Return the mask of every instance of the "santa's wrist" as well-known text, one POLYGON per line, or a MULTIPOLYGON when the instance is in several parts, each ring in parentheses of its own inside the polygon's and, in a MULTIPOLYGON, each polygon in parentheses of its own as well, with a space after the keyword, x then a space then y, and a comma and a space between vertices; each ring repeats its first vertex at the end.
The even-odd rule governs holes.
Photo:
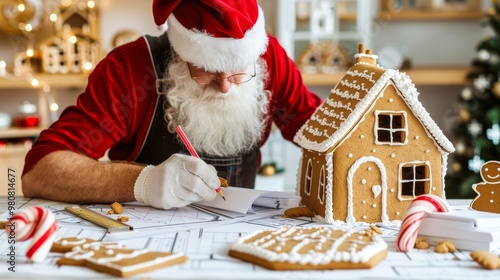
POLYGON ((148 204, 146 193, 146 190, 147 182, 150 172, 155 166, 151 165, 149 165, 142 169, 142 170, 136 180, 134 186, 134 196, 137 201, 143 203, 148 204))

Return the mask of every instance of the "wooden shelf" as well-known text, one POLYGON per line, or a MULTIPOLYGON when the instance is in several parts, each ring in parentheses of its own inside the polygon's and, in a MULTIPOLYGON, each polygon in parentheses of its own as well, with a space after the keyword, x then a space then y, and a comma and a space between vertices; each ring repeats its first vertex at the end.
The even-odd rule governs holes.
POLYGON ((381 12, 378 16, 379 19, 388 20, 408 21, 411 20, 477 20, 484 19, 485 15, 483 12, 477 12, 473 11, 469 12, 466 11, 462 12, 436 11, 419 12, 417 11, 401 11, 403 12, 395 13, 381 12))
MULTIPOLYGON (((410 77, 414 84, 418 85, 435 86, 440 86, 463 85, 467 83, 466 75, 471 70, 466 67, 461 68, 425 67, 420 68, 416 68, 408 70, 400 70, 400 72, 405 72, 410 77)), ((345 72, 341 72, 337 74, 324 74, 320 73, 316 74, 310 74, 302 73, 302 78, 307 86, 328 86, 332 87, 336 85, 345 74, 345 72)))
POLYGON ((50 85, 52 89, 53 88, 82 88, 86 87, 88 79, 88 74, 36 74, 32 76, 39 81, 39 85, 35 87, 31 85, 31 79, 24 77, 8 76, 10 77, 0 77, 0 89, 25 89, 42 88, 46 84, 50 85))
POLYGON ((0 156, 5 157, 19 156, 23 156, 23 158, 26 154, 30 149, 30 148, 25 146, 21 144, 16 144, 14 145, 6 145, 8 146, 4 148, 0 148, 0 156))
POLYGON ((0 138, 19 138, 30 137, 34 137, 38 136, 41 132, 43 128, 36 127, 38 128, 9 128, 4 130, 0 130, 0 138))

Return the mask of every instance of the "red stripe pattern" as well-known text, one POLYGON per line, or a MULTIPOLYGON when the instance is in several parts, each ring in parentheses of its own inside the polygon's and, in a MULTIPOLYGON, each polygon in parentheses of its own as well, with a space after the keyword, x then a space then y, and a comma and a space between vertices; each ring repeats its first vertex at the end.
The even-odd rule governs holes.
POLYGON ((7 227, 7 235, 14 237, 16 241, 23 241, 32 240, 31 244, 28 247, 26 255, 29 259, 35 262, 42 262, 50 250, 50 249, 54 240, 54 236, 57 226, 53 213, 42 207, 35 206, 20 210, 10 218, 9 222, 12 226, 7 227))
POLYGON ((437 196, 433 195, 420 195, 413 200, 403 218, 403 220, 396 242, 396 249, 400 252, 409 252, 414 246, 421 222, 427 212, 450 212, 450 206, 444 200, 437 196))

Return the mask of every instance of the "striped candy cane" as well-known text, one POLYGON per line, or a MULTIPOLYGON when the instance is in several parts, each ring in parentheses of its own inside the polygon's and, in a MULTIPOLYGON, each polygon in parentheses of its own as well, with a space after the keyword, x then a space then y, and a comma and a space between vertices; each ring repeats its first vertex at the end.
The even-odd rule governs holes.
POLYGON ((9 220, 9 225, 11 222, 14 226, 6 228, 8 236, 13 236, 18 241, 25 241, 31 239, 32 241, 28 248, 26 255, 28 258, 35 262, 42 262, 50 250, 54 239, 54 234, 57 228, 57 226, 54 215, 48 209, 36 206, 35 207, 31 207, 17 211, 9 220))
POLYGON ((450 207, 444 200, 437 196, 433 195, 420 195, 413 200, 410 205, 403 218, 403 220, 396 242, 396 250, 402 252, 409 252, 414 247, 420 225, 422 220, 427 212, 451 212, 450 207))

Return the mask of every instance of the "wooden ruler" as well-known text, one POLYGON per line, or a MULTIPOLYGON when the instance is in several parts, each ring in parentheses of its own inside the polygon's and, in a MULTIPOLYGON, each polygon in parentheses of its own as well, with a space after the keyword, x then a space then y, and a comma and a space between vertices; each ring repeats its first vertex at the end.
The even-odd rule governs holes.
POLYGON ((131 226, 98 213, 87 208, 76 205, 66 206, 65 210, 77 216, 93 223, 102 227, 106 228, 109 233, 122 231, 126 231, 133 230, 131 226))

